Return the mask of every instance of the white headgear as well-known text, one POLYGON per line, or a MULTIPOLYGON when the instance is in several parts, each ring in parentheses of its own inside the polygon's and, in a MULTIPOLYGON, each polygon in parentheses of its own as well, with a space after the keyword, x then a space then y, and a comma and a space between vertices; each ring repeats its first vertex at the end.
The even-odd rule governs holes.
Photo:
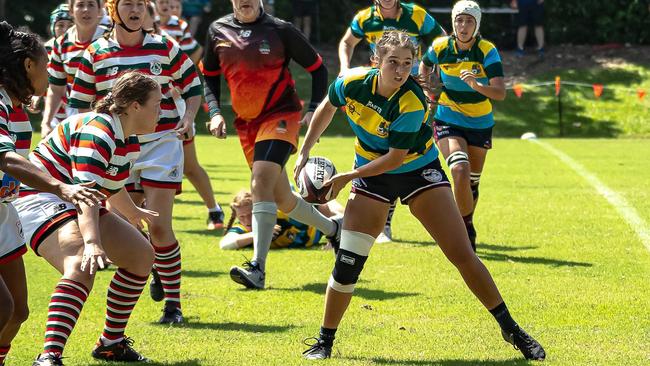
POLYGON ((466 14, 471 16, 475 19, 476 23, 476 27, 472 36, 472 37, 476 37, 478 35, 481 21, 481 10, 479 6, 476 2, 469 0, 461 0, 456 3, 453 8, 452 13, 452 23, 454 34, 456 33, 455 24, 455 20, 458 15, 462 14, 466 14))

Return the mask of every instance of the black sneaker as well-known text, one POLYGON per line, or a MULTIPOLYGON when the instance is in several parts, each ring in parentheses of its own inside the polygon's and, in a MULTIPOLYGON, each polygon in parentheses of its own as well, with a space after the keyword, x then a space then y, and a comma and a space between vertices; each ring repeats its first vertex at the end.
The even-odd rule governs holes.
POLYGON ((325 342, 319 338, 313 337, 304 340, 303 343, 309 347, 308 349, 302 352, 304 358, 310 360, 315 360, 326 359, 331 358, 332 348, 331 346, 325 344, 325 342))
POLYGON ((207 221, 207 230, 219 230, 223 229, 224 219, 225 216, 223 211, 217 211, 213 212, 209 212, 208 218, 207 221))
POLYGON ((343 218, 341 215, 340 217, 336 217, 332 219, 335 224, 336 228, 335 234, 326 237, 327 240, 329 245, 334 249, 334 251, 335 257, 340 245, 341 232, 342 228, 343 218))
POLYGON ((247 260, 243 263, 242 267, 233 266, 230 271, 230 276, 233 281, 244 286, 249 289, 264 289, 265 285, 265 272, 261 270, 260 265, 256 262, 252 262, 247 260))
POLYGON ((164 289, 160 280, 159 274, 154 268, 152 271, 152 278, 149 285, 149 291, 151 299, 156 302, 161 302, 164 298, 164 289))
POLYGON ((32 364, 32 366, 63 366, 62 358, 60 354, 56 353, 49 353, 47 354, 42 354, 38 355, 32 364))
POLYGON ((175 306, 166 306, 163 310, 163 316, 159 320, 159 324, 180 324, 184 323, 184 319, 180 308, 175 306))
POLYGON ((541 345, 533 338, 517 325, 513 332, 509 333, 503 330, 501 332, 504 340, 513 345, 515 349, 519 350, 527 360, 537 360, 541 361, 545 359, 546 356, 545 351, 541 345))
POLYGON ((100 338, 95 347, 91 353, 92 357, 99 360, 109 361, 130 362, 147 362, 148 360, 132 348, 134 342, 131 338, 125 337, 119 342, 106 347, 100 338))
POLYGON ((476 253, 476 240, 477 234, 473 224, 466 226, 466 227, 471 245, 474 252, 476 253))

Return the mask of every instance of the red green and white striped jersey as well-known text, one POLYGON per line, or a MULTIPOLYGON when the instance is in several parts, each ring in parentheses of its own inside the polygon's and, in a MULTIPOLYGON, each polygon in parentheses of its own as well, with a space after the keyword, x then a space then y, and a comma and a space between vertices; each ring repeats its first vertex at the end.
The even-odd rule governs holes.
MULTIPOLYGON (((31 124, 27 115, 21 106, 14 107, 10 98, 6 91, 0 87, 0 153, 9 152, 16 152, 27 158, 30 149, 32 132, 31 124)), ((20 182, 0 170, 0 202, 8 202, 16 198, 20 182)))
POLYGON ((83 43, 77 41, 77 34, 76 27, 71 28, 53 42, 52 50, 50 54, 50 61, 48 65, 49 78, 48 79, 50 84, 60 86, 66 86, 66 95, 63 100, 62 104, 63 112, 62 119, 59 115, 59 110, 56 117, 62 120, 66 118, 65 110, 65 106, 70 95, 71 88, 84 51, 93 42, 98 39, 108 31, 105 27, 98 26, 93 36, 91 41, 83 43))
POLYGON ((56 179, 67 184, 76 184, 95 181, 95 188, 110 196, 123 188, 133 164, 139 155, 140 147, 136 135, 125 136, 118 116, 91 112, 72 116, 64 121, 37 146, 30 156, 30 161, 56 179))
POLYGON ((190 31, 188 23, 176 16, 171 16, 166 24, 161 24, 160 27, 163 30, 177 41, 182 51, 189 56, 199 48, 199 44, 193 37, 190 31))
POLYGON ((170 90, 174 85, 180 89, 182 98, 186 100, 191 97, 201 95, 202 91, 200 79, 192 61, 183 53, 175 42, 167 38, 151 34, 145 34, 142 45, 131 47, 122 47, 113 37, 109 38, 102 37, 89 46, 85 51, 74 80, 68 106, 73 108, 84 109, 90 109, 92 103, 106 96, 121 73, 128 70, 137 70, 154 78, 160 84, 163 97, 161 103, 161 113, 156 132, 170 130, 178 124, 180 118, 170 90))
MULTIPOLYGON (((60 121, 61 121, 67 117, 66 112, 65 95, 64 98, 59 108, 55 114, 54 118, 60 121)), ((48 41, 44 43, 44 46, 47 52, 48 58, 51 61, 52 50, 54 45, 55 39, 54 37, 48 40, 48 41)), ((49 63, 48 65, 48 71, 49 69, 49 63)))

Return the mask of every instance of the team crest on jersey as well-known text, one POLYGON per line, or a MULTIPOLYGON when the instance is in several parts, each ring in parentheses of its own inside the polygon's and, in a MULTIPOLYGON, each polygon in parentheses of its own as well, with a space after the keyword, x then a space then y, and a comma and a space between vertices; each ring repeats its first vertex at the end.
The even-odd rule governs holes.
POLYGON ((160 62, 156 60, 154 60, 150 62, 150 70, 151 74, 158 76, 159 75, 162 73, 162 66, 160 62))
POLYGON ((243 38, 247 38, 251 36, 252 32, 252 30, 247 30, 243 29, 239 31, 239 36, 243 38))
POLYGON ((269 42, 266 40, 264 40, 260 43, 259 52, 264 55, 268 55, 271 51, 271 48, 269 42))
POLYGON ((378 125, 377 130, 377 134, 382 137, 384 137, 388 136, 388 123, 385 121, 383 121, 378 125))
POLYGON ((473 66, 472 64, 472 74, 476 75, 480 74, 481 70, 479 65, 478 64, 474 64, 473 66))
POLYGON ((285 120, 280 120, 276 129, 277 132, 282 133, 282 134, 287 133, 287 123, 285 120))
POLYGON ((434 169, 424 169, 421 174, 424 179, 430 182, 435 183, 442 181, 442 175, 438 170, 434 169))

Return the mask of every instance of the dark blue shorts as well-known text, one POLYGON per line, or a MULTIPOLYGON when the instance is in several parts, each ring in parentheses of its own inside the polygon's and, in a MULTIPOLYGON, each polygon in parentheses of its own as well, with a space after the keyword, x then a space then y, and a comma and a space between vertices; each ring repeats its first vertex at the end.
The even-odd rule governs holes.
POLYGON ((452 137, 459 137, 464 139, 468 145, 486 149, 492 149, 492 128, 484 129, 466 129, 456 126, 448 124, 439 120, 434 120, 434 134, 436 142, 443 138, 452 137))

